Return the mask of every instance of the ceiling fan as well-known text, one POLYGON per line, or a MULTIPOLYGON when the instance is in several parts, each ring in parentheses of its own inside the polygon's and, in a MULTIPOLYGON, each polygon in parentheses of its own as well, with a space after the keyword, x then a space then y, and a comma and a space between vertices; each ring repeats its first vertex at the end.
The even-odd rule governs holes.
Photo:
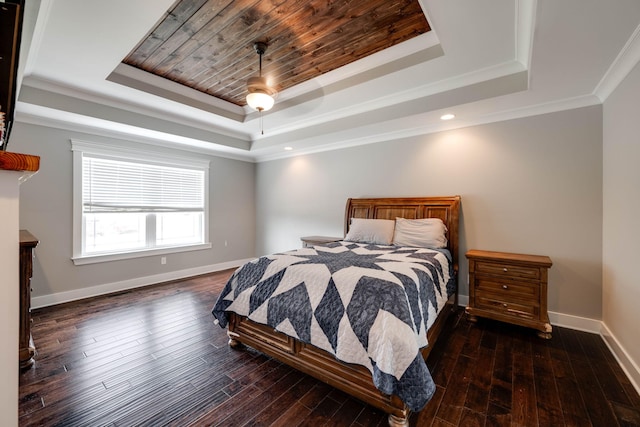
POLYGON ((267 84, 266 78, 262 76, 262 57, 268 46, 266 42, 254 42, 254 48, 259 57, 259 76, 249 78, 247 82, 247 87, 248 93, 246 97, 247 104, 252 108, 260 112, 267 111, 273 107, 275 100, 276 91, 267 84))

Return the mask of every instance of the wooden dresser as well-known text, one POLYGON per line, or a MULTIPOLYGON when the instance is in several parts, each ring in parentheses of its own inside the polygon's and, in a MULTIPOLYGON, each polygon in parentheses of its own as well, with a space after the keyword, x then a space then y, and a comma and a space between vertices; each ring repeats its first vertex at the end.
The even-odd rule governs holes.
POLYGON ((20 257, 19 255, 20 271, 19 281, 20 287, 19 353, 19 362, 20 368, 29 368, 34 362, 35 348, 31 334, 31 281, 33 266, 34 249, 39 242, 31 233, 26 230, 20 230, 20 257))
POLYGON ((465 308, 471 321, 476 321, 478 316, 494 319, 536 329, 541 338, 551 339, 552 327, 549 322, 547 307, 547 292, 548 270, 552 265, 551 258, 544 256, 518 254, 477 250, 471 250, 466 253, 469 264, 469 305, 465 308))

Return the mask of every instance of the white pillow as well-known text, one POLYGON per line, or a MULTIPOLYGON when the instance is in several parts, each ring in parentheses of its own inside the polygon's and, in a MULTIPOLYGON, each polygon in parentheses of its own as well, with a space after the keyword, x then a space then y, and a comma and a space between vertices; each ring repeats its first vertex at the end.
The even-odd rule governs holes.
POLYGON ((386 245, 391 245, 394 234, 395 221, 383 219, 374 219, 352 218, 350 228, 348 233, 344 240, 353 242, 386 245))
POLYGON ((430 248, 446 248, 447 244, 447 240, 446 235, 447 229, 442 220, 437 218, 415 219, 396 218, 395 230, 393 240, 393 244, 397 246, 419 247, 430 248))

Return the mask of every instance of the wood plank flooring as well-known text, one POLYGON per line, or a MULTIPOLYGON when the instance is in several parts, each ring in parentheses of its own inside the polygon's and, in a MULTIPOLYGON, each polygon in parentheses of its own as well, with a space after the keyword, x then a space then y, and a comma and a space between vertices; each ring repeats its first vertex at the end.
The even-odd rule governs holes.
MULTIPOLYGON (((229 349, 225 331, 214 324, 210 311, 231 270, 190 279, 33 311, 33 336, 38 352, 35 366, 20 375, 20 426, 341 426, 387 426, 385 414, 251 349, 237 351, 229 349)), ((448 322, 443 337, 427 360, 437 386, 434 398, 420 413, 411 414, 410 426, 640 426, 640 398, 599 335, 555 327, 552 340, 541 340, 530 330, 486 320, 471 325, 461 311, 448 322)))

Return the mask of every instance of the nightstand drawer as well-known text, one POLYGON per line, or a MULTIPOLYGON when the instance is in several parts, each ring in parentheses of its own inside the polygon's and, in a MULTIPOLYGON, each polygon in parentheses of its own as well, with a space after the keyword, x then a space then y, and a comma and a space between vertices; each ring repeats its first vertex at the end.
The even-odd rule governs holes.
POLYGON ((478 293, 476 296, 476 307, 479 309, 489 310, 498 313, 525 318, 532 319, 538 316, 539 308, 536 306, 529 304, 521 304, 511 301, 505 301, 483 293, 478 293))
POLYGON ((531 279, 536 280, 540 278, 540 268, 532 267, 485 261, 478 260, 475 264, 476 273, 485 274, 489 274, 503 277, 505 276, 517 278, 531 279))
POLYGON ((509 298, 511 296, 523 298, 534 301, 538 301, 539 297, 539 285, 535 283, 530 283, 514 281, 495 279, 488 277, 477 277, 475 282, 476 292, 490 292, 501 295, 504 295, 504 298, 509 298))

